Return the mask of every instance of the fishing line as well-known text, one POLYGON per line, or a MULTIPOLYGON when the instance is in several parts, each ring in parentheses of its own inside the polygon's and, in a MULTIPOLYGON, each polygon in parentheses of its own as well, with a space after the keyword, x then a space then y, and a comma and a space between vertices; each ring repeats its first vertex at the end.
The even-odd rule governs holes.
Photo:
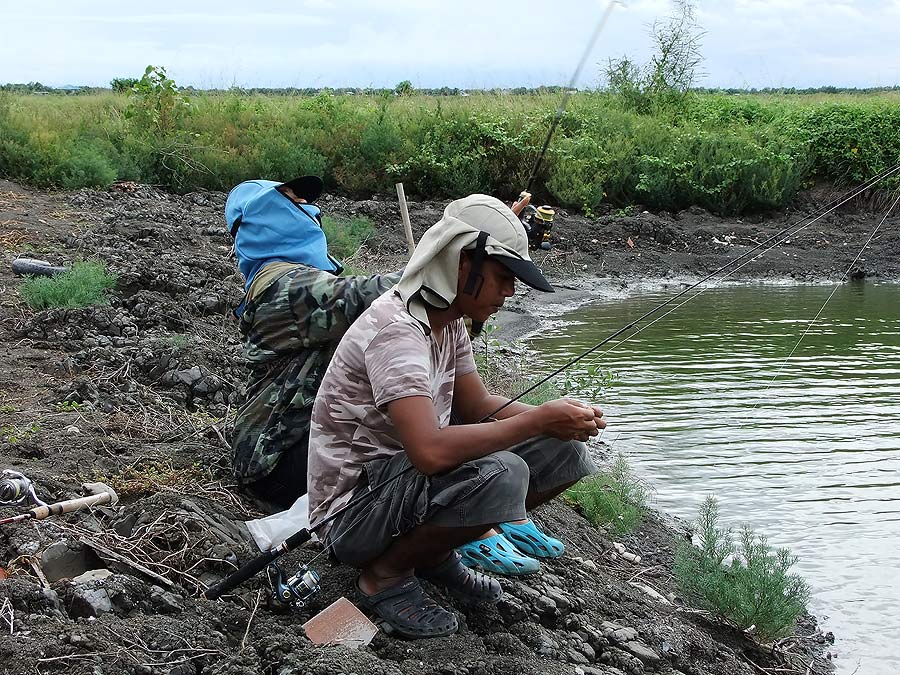
MULTIPOLYGON (((573 365, 616 337, 686 294, 712 279, 730 266, 755 253, 757 254, 729 271, 716 282, 719 283, 746 266, 756 261, 789 238, 795 236, 835 210, 900 170, 899 163, 883 171, 842 197, 833 200, 823 212, 810 217, 809 221, 802 220, 784 228, 756 246, 730 261, 672 298, 655 307, 631 323, 615 332, 593 347, 567 363, 478 422, 481 423, 487 421, 514 401, 518 400, 573 365)), ((702 288, 663 314, 654 319, 597 356, 591 363, 595 363, 617 347, 668 316, 707 290, 717 287, 713 284, 702 288)), ((356 526, 368 514, 363 512, 337 537, 329 542, 325 549, 312 558, 310 564, 323 555, 336 542, 356 526)), ((364 498, 376 492, 411 469, 411 465, 371 488, 359 498, 364 498)), ((855 264, 877 232, 877 227, 851 265, 855 264)), ((359 499, 354 499, 345 506, 346 510, 358 503, 359 499)), ((883 224, 894 206, 882 218, 883 224)))
MULTIPOLYGON (((841 206, 900 170, 900 162, 877 175, 844 197, 833 201, 828 208, 800 227, 795 223, 784 228, 737 257, 727 262, 701 279, 614 332, 587 350, 574 357, 545 377, 516 396, 479 421, 487 421, 512 403, 538 388, 567 369, 618 337, 717 276, 735 264, 762 250, 756 257, 747 261, 728 273, 724 278, 757 259, 789 237, 805 229, 841 206)), ((707 289, 703 288, 670 311, 628 337, 632 337, 681 306, 699 295, 707 289)))
MULTIPOLYGON (((885 213, 881 220, 873 230, 841 278, 835 285, 816 314, 808 324, 796 343, 768 383, 756 402, 748 412, 752 413, 757 409, 768 391, 782 372, 787 363, 792 357, 803 340, 818 320, 828 304, 841 286, 841 284, 848 276, 887 219, 900 201, 900 191, 898 196, 885 213)), ((738 431, 744 428, 748 422, 744 420, 739 427, 738 431)))
POLYGON ((608 349, 598 354, 589 364, 594 365, 604 356, 608 354, 621 345, 670 315, 706 291, 717 288, 720 283, 745 267, 761 259, 764 255, 789 239, 795 236, 813 224, 828 213, 824 213, 807 223, 785 234, 777 241, 750 259, 743 262, 728 272, 708 286, 701 288, 694 294, 684 300, 665 313, 655 318, 629 335, 616 343, 608 349))
MULTIPOLYGON (((619 346, 642 332, 659 321, 667 317, 681 307, 700 295, 707 290, 715 288, 720 283, 744 267, 760 259, 768 252, 790 238, 800 233, 837 208, 857 195, 850 195, 826 211, 816 216, 807 223, 799 226, 790 232, 785 233, 779 240, 755 256, 729 271, 714 283, 701 289, 696 293, 677 305, 669 311, 643 326, 630 335, 617 342, 613 346, 597 355, 589 364, 594 365, 604 356, 619 346)), ((881 226, 890 214, 897 202, 895 202, 888 210, 872 234, 859 252, 848 270, 841 278, 842 281, 859 259, 881 226)), ((796 349, 796 345, 787 358, 789 359, 796 349)), ((899 164, 890 171, 900 170, 899 164)), ((878 180, 882 180, 891 174, 887 173, 878 180)), ((836 292, 838 285, 836 285, 832 293, 836 292)), ((830 295, 825 304, 830 300, 830 295)), ((819 313, 824 310, 823 306, 819 313)))

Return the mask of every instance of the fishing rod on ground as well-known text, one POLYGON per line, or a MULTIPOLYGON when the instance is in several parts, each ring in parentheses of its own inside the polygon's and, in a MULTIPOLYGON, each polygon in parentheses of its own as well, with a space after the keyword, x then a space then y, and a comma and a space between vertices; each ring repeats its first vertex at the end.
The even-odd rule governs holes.
POLYGON ((0 519, 0 526, 30 520, 41 520, 49 517, 105 504, 115 505, 118 501, 118 496, 111 487, 103 483, 82 483, 82 489, 90 493, 86 496, 48 504, 37 497, 33 482, 22 473, 12 470, 4 470, 0 475, 0 506, 17 506, 29 501, 37 505, 36 507, 24 513, 0 519))

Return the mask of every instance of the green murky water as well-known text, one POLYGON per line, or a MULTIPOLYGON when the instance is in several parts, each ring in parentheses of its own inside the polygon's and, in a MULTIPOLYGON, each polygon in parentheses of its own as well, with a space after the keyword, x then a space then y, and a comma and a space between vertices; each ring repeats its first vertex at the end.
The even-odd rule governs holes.
MULTIPOLYGON (((725 526, 747 523, 777 546, 787 546, 802 559, 797 567, 813 588, 812 610, 837 637, 838 672, 886 675, 898 672, 900 657, 900 285, 866 283, 840 286, 814 325, 809 326, 834 286, 735 286, 708 290, 663 320, 599 358, 590 357, 576 369, 596 362, 620 377, 604 393, 602 402, 609 424, 603 439, 627 455, 636 472, 655 489, 655 505, 661 510, 690 519, 707 493, 718 496, 725 526)), ((675 293, 647 292, 597 302, 566 315, 530 342, 549 366, 561 364, 675 293)))

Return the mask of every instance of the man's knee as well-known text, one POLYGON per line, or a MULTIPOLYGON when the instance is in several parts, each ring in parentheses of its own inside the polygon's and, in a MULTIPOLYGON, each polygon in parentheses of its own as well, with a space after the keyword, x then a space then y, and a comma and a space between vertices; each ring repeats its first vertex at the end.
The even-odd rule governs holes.
POLYGON ((490 487, 491 491, 511 500, 523 499, 528 489, 530 477, 530 472, 528 464, 523 458, 512 452, 506 451, 499 451, 488 456, 495 464, 496 468, 490 479, 490 487))

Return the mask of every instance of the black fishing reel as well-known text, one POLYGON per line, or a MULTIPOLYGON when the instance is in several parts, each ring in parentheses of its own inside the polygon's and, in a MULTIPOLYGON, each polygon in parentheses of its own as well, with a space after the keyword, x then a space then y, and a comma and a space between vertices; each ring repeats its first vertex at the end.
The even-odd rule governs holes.
POLYGON ((39 499, 36 494, 34 486, 31 480, 21 473, 13 470, 8 469, 0 473, 0 506, 8 506, 19 505, 28 502, 40 506, 46 506, 46 503, 39 499))
POLYGON ((292 576, 288 577, 283 569, 278 564, 273 562, 267 568, 267 574, 272 591, 271 600, 275 607, 286 610, 292 608, 303 608, 313 596, 319 592, 320 588, 318 573, 303 566, 292 576))
POLYGON ((552 245, 550 240, 555 212, 550 206, 535 207, 529 204, 523 210, 520 215, 520 219, 527 234, 530 249, 550 251, 552 245))

